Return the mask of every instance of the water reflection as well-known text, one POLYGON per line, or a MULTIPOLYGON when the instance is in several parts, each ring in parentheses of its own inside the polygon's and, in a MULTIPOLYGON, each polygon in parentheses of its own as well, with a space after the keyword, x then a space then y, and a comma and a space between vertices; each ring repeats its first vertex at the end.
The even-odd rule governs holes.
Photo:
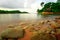
POLYGON ((11 22, 22 21, 29 21, 34 20, 32 21, 36 20, 40 20, 43 19, 41 20, 48 19, 54 19, 55 16, 51 15, 49 16, 45 16, 34 14, 0 14, 0 23, 5 23, 9 22, 7 23, 11 22))
POLYGON ((37 14, 0 14, 0 23, 9 22, 16 21, 27 20, 36 20, 37 18, 37 14))
POLYGON ((10 21, 12 16, 9 14, 0 14, 0 22, 10 21))
POLYGON ((37 18, 37 14, 20 14, 20 20, 36 20, 37 18))

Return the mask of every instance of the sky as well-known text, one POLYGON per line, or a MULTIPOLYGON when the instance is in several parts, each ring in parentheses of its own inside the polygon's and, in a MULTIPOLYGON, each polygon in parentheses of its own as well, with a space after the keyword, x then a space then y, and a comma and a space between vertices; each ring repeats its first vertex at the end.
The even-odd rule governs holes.
POLYGON ((0 8, 5 8, 14 9, 18 9, 22 8, 31 9, 34 11, 36 9, 40 8, 41 10, 42 7, 40 5, 41 2, 47 3, 48 2, 56 2, 58 0, 0 0, 0 8))

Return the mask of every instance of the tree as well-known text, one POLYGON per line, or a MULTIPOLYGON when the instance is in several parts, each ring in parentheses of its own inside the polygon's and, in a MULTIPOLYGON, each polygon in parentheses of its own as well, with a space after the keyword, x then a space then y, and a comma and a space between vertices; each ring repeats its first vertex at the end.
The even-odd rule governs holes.
MULTIPOLYGON (((38 13, 42 12, 60 12, 60 3, 59 2, 53 3, 55 2, 49 2, 48 4, 47 2, 41 10, 37 10, 38 13)), ((56 13, 54 13, 54 14, 55 14, 56 13)))

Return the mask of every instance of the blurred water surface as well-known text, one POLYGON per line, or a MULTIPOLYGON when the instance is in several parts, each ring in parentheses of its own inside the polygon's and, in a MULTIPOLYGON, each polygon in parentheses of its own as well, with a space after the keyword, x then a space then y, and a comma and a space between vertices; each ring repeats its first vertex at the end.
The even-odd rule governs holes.
POLYGON ((34 20, 32 21, 36 20, 47 19, 55 19, 53 18, 57 16, 50 15, 48 16, 44 16, 32 13, 31 14, 27 13, 29 14, 0 14, 0 25, 1 23, 5 23, 5 24, 10 22, 14 22, 23 21, 29 21, 34 20))

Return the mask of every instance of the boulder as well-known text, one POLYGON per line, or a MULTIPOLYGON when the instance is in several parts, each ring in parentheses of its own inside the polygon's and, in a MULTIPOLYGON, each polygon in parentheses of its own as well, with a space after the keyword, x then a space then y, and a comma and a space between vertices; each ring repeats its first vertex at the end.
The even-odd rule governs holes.
POLYGON ((1 32, 1 38, 20 38, 24 37, 24 33, 25 33, 24 29, 20 27, 19 30, 16 26, 16 28, 9 28, 1 32))

